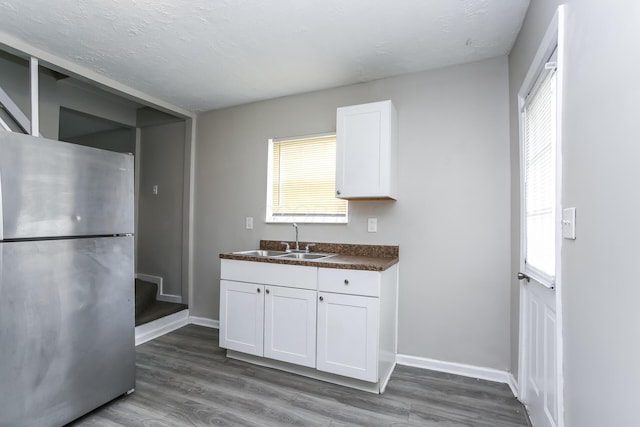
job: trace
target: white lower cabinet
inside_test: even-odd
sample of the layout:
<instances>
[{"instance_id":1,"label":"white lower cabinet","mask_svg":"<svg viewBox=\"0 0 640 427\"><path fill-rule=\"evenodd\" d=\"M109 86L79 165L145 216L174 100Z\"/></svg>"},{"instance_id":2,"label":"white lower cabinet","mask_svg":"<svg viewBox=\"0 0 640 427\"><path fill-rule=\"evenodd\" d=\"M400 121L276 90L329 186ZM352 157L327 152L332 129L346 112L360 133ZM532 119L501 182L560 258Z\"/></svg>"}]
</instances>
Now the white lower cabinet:
<instances>
[{"instance_id":1,"label":"white lower cabinet","mask_svg":"<svg viewBox=\"0 0 640 427\"><path fill-rule=\"evenodd\" d=\"M246 360L378 393L383 391L395 365L397 312L397 264L382 272L324 268L221 259L220 328L220 346L236 352L227 353L230 357L243 358L240 353L260 357Z\"/></svg>"},{"instance_id":2,"label":"white lower cabinet","mask_svg":"<svg viewBox=\"0 0 640 427\"><path fill-rule=\"evenodd\" d=\"M291 288L276 286L265 286L264 357L314 368L316 364L316 298L317 292L313 290Z\"/></svg>"},{"instance_id":3,"label":"white lower cabinet","mask_svg":"<svg viewBox=\"0 0 640 427\"><path fill-rule=\"evenodd\" d=\"M221 298L220 311L220 333L219 338L221 347L263 357L264 294L264 285L249 283L221 280L220 285Z\"/></svg>"},{"instance_id":4,"label":"white lower cabinet","mask_svg":"<svg viewBox=\"0 0 640 427\"><path fill-rule=\"evenodd\" d=\"M318 370L372 382L378 382L378 340L379 298L319 292L318 303L317 367Z\"/></svg>"}]
</instances>

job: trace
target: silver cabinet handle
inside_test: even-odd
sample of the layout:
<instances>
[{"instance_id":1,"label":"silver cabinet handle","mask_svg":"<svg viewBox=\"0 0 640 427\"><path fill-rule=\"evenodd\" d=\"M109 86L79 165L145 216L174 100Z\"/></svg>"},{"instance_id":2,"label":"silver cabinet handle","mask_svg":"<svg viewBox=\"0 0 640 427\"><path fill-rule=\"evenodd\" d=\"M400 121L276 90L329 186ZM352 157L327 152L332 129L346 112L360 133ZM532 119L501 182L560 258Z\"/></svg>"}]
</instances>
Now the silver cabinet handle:
<instances>
[{"instance_id":1,"label":"silver cabinet handle","mask_svg":"<svg viewBox=\"0 0 640 427\"><path fill-rule=\"evenodd\" d=\"M348 279L345 279L344 282L345 285L348 285L349 283Z\"/></svg>"},{"instance_id":2,"label":"silver cabinet handle","mask_svg":"<svg viewBox=\"0 0 640 427\"><path fill-rule=\"evenodd\" d=\"M517 276L518 280L526 280L528 283L530 280L530 276L527 275L521 272L518 272Z\"/></svg>"},{"instance_id":3,"label":"silver cabinet handle","mask_svg":"<svg viewBox=\"0 0 640 427\"><path fill-rule=\"evenodd\" d=\"M321 302L325 300L324 299L323 296L320 296L319 299Z\"/></svg>"}]
</instances>

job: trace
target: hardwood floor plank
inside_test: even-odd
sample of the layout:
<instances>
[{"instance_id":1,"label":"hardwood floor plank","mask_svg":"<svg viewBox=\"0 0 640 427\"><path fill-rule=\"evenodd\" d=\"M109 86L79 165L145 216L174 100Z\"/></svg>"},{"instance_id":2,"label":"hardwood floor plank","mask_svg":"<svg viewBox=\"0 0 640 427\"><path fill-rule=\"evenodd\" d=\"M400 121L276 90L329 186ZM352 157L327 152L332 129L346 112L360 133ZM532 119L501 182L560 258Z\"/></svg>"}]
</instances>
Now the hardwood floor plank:
<instances>
[{"instance_id":1,"label":"hardwood floor plank","mask_svg":"<svg viewBox=\"0 0 640 427\"><path fill-rule=\"evenodd\" d=\"M227 358L225 350L218 347L218 330L189 325L136 348L137 375L136 390L133 394L118 398L71 424L84 427L154 426L318 426L327 427L365 426L498 427L528 427L523 406L515 399L506 385L403 366L397 367L383 395L377 395Z\"/></svg>"}]
</instances>

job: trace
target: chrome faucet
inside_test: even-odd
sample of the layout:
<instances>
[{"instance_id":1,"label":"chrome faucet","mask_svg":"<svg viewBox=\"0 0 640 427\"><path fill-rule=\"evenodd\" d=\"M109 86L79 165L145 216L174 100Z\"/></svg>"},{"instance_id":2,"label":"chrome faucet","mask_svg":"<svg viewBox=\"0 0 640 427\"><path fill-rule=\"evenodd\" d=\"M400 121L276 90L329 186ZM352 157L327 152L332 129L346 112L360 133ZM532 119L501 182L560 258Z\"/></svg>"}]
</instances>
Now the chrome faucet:
<instances>
[{"instance_id":1,"label":"chrome faucet","mask_svg":"<svg viewBox=\"0 0 640 427\"><path fill-rule=\"evenodd\" d=\"M299 228L297 224L295 222L292 224L295 229L295 250L297 251L301 250L299 248L299 240L298 235L299 237Z\"/></svg>"}]
</instances>

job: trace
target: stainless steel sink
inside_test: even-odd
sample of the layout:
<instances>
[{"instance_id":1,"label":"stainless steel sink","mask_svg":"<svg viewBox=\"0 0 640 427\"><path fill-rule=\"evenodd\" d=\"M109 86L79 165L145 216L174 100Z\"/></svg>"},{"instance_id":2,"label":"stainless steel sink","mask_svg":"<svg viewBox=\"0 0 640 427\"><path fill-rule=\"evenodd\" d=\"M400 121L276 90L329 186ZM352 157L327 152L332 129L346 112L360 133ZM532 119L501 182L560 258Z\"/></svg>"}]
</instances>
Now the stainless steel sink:
<instances>
[{"instance_id":1,"label":"stainless steel sink","mask_svg":"<svg viewBox=\"0 0 640 427\"><path fill-rule=\"evenodd\" d=\"M234 255L244 255L248 256L267 257L272 257L284 255L287 253L283 251L269 250L247 250L249 251L245 251L233 252Z\"/></svg>"},{"instance_id":2,"label":"stainless steel sink","mask_svg":"<svg viewBox=\"0 0 640 427\"><path fill-rule=\"evenodd\" d=\"M318 260L335 256L335 254L320 253L293 252L295 253L289 253L284 255L278 256L278 258L285 259L289 259L312 260Z\"/></svg>"}]
</instances>

